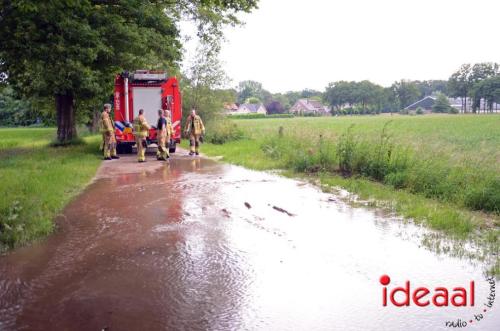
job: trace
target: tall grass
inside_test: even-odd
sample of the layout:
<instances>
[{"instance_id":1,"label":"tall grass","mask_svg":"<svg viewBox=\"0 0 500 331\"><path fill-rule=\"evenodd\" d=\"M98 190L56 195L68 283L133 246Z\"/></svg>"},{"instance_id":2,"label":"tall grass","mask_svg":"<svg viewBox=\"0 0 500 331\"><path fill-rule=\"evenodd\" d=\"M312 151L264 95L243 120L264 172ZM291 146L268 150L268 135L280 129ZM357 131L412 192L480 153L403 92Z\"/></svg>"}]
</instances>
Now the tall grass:
<instances>
[{"instance_id":1,"label":"tall grass","mask_svg":"<svg viewBox=\"0 0 500 331\"><path fill-rule=\"evenodd\" d=\"M51 232L54 226L53 220L55 216L64 206L71 199L86 185L93 176L100 162L100 155L97 154L100 137L96 136L89 136L84 138L81 144L55 148L49 146L55 135L55 129L0 129L0 138L0 202L0 250L19 245L30 241Z\"/></svg>"},{"instance_id":2,"label":"tall grass","mask_svg":"<svg viewBox=\"0 0 500 331\"><path fill-rule=\"evenodd\" d=\"M327 138L320 135L313 141L306 141L298 139L296 135L289 135L285 137L275 134L268 137L261 145L263 150L268 157L282 160L285 167L300 172L317 172L322 171L338 173L344 176L360 176L384 183L398 189L405 189L413 193L419 193L426 197L454 203L460 206L473 210L479 210L500 214L500 174L492 169L476 169L473 164L463 163L459 164L449 163L433 155L422 155L409 146L396 141L391 134L390 122L386 122L376 137L367 137L353 131L355 125L349 126L337 139Z\"/></svg>"}]
</instances>

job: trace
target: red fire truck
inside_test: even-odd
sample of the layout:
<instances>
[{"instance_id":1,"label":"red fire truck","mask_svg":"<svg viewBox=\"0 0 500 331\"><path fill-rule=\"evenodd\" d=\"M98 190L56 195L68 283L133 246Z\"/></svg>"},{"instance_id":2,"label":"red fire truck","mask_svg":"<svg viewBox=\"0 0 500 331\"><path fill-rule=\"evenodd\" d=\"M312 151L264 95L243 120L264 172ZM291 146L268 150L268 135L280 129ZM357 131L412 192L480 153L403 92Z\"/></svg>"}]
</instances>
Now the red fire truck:
<instances>
[{"instance_id":1,"label":"red fire truck","mask_svg":"<svg viewBox=\"0 0 500 331\"><path fill-rule=\"evenodd\" d=\"M181 135L182 102L181 97L180 88L176 77L167 77L166 72L161 71L138 70L132 73L126 72L119 74L115 77L114 100L114 109L115 133L118 153L132 153L132 148L135 143L135 139L133 133L133 119L137 116L140 109L144 109L144 116L151 127L147 141L148 145L157 142L156 135L156 125L158 118L158 110L163 109L170 112L174 133L171 141L169 145L170 152L175 152L176 144L180 143Z\"/></svg>"}]
</instances>

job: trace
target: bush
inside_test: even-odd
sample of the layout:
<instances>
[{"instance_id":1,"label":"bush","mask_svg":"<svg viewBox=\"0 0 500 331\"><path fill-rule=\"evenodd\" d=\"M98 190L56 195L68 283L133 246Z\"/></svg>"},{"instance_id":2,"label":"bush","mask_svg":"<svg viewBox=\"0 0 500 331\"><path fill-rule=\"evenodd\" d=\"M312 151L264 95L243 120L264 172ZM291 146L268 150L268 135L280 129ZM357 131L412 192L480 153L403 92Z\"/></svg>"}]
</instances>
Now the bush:
<instances>
[{"instance_id":1,"label":"bush","mask_svg":"<svg viewBox=\"0 0 500 331\"><path fill-rule=\"evenodd\" d=\"M500 178L496 178L482 185L479 185L471 189L469 189L464 199L464 204L469 208L475 210L485 210L492 211L500 215Z\"/></svg>"},{"instance_id":2,"label":"bush","mask_svg":"<svg viewBox=\"0 0 500 331\"><path fill-rule=\"evenodd\" d=\"M424 113L424 112L422 108L420 107L419 106L416 110L416 114L419 115L425 114Z\"/></svg>"},{"instance_id":3,"label":"bush","mask_svg":"<svg viewBox=\"0 0 500 331\"><path fill-rule=\"evenodd\" d=\"M346 132L341 135L337 143L336 151L338 158L338 162L339 168L342 172L350 174L354 171L354 155L357 147L357 143L352 132L353 125L351 125Z\"/></svg>"},{"instance_id":4,"label":"bush","mask_svg":"<svg viewBox=\"0 0 500 331\"><path fill-rule=\"evenodd\" d=\"M207 132L205 139L208 142L214 144L223 144L232 141L240 139L243 137L243 132L238 128L236 124L230 121L223 119L218 120L213 120L208 123L206 128Z\"/></svg>"}]
</instances>

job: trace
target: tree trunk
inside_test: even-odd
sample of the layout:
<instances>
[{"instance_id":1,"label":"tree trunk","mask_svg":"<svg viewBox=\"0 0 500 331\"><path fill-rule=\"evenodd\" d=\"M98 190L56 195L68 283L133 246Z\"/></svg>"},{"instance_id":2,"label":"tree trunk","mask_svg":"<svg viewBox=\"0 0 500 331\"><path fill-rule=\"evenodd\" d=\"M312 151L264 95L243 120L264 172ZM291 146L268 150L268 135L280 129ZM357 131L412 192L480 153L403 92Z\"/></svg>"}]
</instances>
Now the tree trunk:
<instances>
[{"instance_id":1,"label":"tree trunk","mask_svg":"<svg viewBox=\"0 0 500 331\"><path fill-rule=\"evenodd\" d=\"M57 139L59 143L65 143L69 142L77 137L76 129L75 124L75 119L74 98L71 92L65 94L56 94L55 97L56 112L57 118Z\"/></svg>"},{"instance_id":2,"label":"tree trunk","mask_svg":"<svg viewBox=\"0 0 500 331\"><path fill-rule=\"evenodd\" d=\"M98 111L94 111L93 114L89 129L92 133L97 133L99 130L99 122L101 113Z\"/></svg>"},{"instance_id":3,"label":"tree trunk","mask_svg":"<svg viewBox=\"0 0 500 331\"><path fill-rule=\"evenodd\" d=\"M465 94L464 103L464 113L468 112L467 111L467 93Z\"/></svg>"}]
</instances>

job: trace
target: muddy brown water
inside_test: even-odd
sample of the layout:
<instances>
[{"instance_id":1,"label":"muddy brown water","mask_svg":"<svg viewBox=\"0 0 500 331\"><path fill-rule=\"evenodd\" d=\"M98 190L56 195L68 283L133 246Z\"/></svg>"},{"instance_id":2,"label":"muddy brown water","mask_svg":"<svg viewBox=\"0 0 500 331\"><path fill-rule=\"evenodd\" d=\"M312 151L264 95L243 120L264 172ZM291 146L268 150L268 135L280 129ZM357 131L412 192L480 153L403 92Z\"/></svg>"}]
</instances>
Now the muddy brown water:
<instances>
[{"instance_id":1,"label":"muddy brown water","mask_svg":"<svg viewBox=\"0 0 500 331\"><path fill-rule=\"evenodd\" d=\"M470 330L500 330L500 302L483 312L483 304L491 290L484 274L483 262L436 253L421 245L421 237L430 231L410 223L406 223L374 210L350 207L334 196L302 182L204 159L178 155L169 163L149 162L138 165L131 156L107 163L100 169L96 180L58 216L58 230L48 238L0 257L0 330L444 330L446 321L467 321ZM410 279L412 287L467 287L471 280L475 280L475 307L382 307L382 274L391 276L390 290ZM484 316L480 321L468 322L480 313Z\"/></svg>"}]
</instances>

